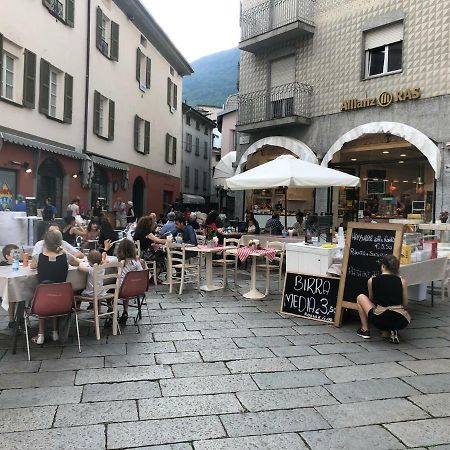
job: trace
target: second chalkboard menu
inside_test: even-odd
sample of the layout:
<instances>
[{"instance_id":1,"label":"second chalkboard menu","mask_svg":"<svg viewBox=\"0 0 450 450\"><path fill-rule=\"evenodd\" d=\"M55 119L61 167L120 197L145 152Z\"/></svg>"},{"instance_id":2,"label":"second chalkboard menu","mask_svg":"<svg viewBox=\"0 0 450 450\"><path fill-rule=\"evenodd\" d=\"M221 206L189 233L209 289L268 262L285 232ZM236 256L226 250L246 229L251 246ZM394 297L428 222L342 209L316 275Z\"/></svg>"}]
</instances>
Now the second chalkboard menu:
<instances>
[{"instance_id":1,"label":"second chalkboard menu","mask_svg":"<svg viewBox=\"0 0 450 450\"><path fill-rule=\"evenodd\" d=\"M356 223L352 222L348 224L347 233L342 270L342 274L337 303L335 325L340 326L342 319L342 308L354 309L357 310L356 299L359 294L367 294L367 283L370 277L379 274L381 262L384 256L392 254L400 258L403 230L403 224L394 224L382 223L378 224Z\"/></svg>"}]
</instances>

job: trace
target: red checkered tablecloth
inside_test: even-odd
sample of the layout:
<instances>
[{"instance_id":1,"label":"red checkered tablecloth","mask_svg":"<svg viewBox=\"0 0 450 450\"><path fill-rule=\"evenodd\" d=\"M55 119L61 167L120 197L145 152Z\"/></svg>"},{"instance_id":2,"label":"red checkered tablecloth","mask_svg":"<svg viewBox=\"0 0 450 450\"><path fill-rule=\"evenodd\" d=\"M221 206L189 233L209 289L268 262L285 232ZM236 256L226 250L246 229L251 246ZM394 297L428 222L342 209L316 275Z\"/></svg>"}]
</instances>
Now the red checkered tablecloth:
<instances>
[{"instance_id":1,"label":"red checkered tablecloth","mask_svg":"<svg viewBox=\"0 0 450 450\"><path fill-rule=\"evenodd\" d=\"M270 262L271 261L275 258L276 254L276 249L272 248L255 248L247 246L242 246L237 249L238 256L241 262L242 261L243 261L253 254L257 254L260 256L264 256L268 258Z\"/></svg>"}]
</instances>

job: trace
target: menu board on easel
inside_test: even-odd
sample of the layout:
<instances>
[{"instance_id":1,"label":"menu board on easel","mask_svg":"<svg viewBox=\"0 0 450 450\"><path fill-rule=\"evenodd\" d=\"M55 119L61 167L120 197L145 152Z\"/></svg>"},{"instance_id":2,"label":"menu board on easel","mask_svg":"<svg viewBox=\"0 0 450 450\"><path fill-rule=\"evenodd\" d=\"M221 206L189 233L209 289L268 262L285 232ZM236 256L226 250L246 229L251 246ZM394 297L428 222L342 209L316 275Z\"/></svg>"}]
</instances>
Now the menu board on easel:
<instances>
[{"instance_id":1,"label":"menu board on easel","mask_svg":"<svg viewBox=\"0 0 450 450\"><path fill-rule=\"evenodd\" d=\"M349 222L348 226L342 268L342 274L339 289L336 311L335 325L340 327L342 320L342 311L344 308L357 310L356 298L360 294L367 294L367 283L369 278L380 273L380 268L381 262L384 256L392 254L400 259L401 249L403 234L403 225L399 224L379 223L381 224Z\"/></svg>"},{"instance_id":2,"label":"menu board on easel","mask_svg":"<svg viewBox=\"0 0 450 450\"><path fill-rule=\"evenodd\" d=\"M35 197L26 197L25 199L26 209L26 213L27 217L32 216L37 216L37 202Z\"/></svg>"}]
</instances>

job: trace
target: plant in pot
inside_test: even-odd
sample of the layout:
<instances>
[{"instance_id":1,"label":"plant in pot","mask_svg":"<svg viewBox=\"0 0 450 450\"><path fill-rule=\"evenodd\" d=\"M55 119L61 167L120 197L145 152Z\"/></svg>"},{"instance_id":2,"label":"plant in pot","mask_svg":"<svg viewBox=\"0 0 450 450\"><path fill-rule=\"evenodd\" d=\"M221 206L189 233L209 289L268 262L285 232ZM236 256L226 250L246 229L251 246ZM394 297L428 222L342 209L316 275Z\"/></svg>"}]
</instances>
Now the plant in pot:
<instances>
[{"instance_id":1,"label":"plant in pot","mask_svg":"<svg viewBox=\"0 0 450 450\"><path fill-rule=\"evenodd\" d=\"M441 222L442 223L446 223L448 219L449 215L449 212L447 211L442 211L439 216L439 218Z\"/></svg>"}]
</instances>

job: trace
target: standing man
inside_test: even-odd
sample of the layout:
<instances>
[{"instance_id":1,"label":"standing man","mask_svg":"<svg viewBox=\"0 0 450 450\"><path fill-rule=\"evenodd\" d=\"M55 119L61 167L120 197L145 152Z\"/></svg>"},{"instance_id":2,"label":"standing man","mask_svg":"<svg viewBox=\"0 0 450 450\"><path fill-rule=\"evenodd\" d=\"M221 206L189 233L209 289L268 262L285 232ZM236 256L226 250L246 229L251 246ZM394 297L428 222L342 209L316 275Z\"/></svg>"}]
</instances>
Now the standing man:
<instances>
[{"instance_id":1,"label":"standing man","mask_svg":"<svg viewBox=\"0 0 450 450\"><path fill-rule=\"evenodd\" d=\"M115 203L113 209L116 213L116 224L118 227L125 228L127 224L127 217L126 204L122 201L123 200L119 197Z\"/></svg>"}]
</instances>

